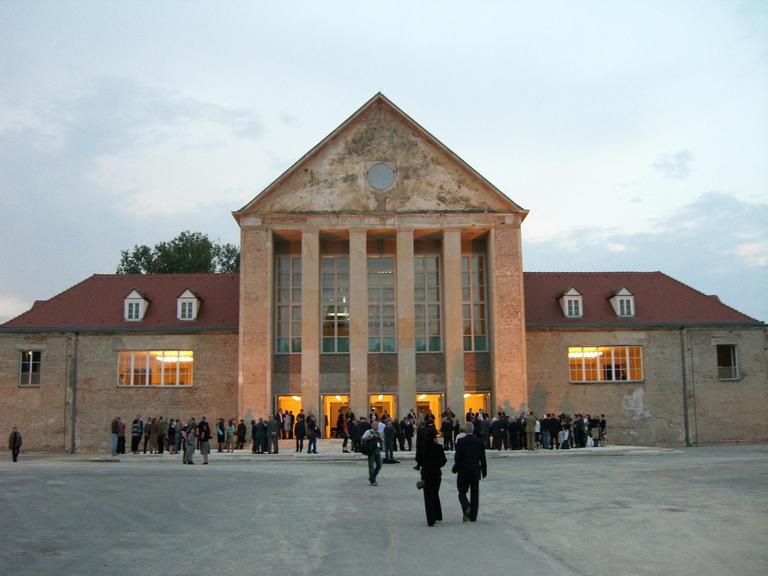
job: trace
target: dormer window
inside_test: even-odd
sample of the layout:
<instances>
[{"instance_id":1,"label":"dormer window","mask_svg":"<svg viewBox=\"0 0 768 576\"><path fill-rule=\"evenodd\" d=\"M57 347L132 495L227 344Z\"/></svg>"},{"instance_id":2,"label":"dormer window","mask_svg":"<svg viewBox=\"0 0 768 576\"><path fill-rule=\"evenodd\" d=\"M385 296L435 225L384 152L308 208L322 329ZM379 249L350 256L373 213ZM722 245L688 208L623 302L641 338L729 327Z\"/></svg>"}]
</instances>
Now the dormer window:
<instances>
[{"instance_id":1,"label":"dormer window","mask_svg":"<svg viewBox=\"0 0 768 576\"><path fill-rule=\"evenodd\" d=\"M581 293L574 288L570 288L563 292L559 298L560 303L564 316L571 318L581 318L583 315L583 299Z\"/></svg>"},{"instance_id":2,"label":"dormer window","mask_svg":"<svg viewBox=\"0 0 768 576\"><path fill-rule=\"evenodd\" d=\"M148 306L148 302L141 293L134 289L124 300L124 320L131 322L135 322L142 321L145 315Z\"/></svg>"},{"instance_id":3,"label":"dormer window","mask_svg":"<svg viewBox=\"0 0 768 576\"><path fill-rule=\"evenodd\" d=\"M633 317L635 314L634 295L630 291L625 288L619 288L610 299L611 304L617 316L622 317Z\"/></svg>"},{"instance_id":4,"label":"dormer window","mask_svg":"<svg viewBox=\"0 0 768 576\"><path fill-rule=\"evenodd\" d=\"M183 321L191 321L196 320L199 307L199 299L189 290L185 290L185 292L180 295L177 300L177 319Z\"/></svg>"}]
</instances>

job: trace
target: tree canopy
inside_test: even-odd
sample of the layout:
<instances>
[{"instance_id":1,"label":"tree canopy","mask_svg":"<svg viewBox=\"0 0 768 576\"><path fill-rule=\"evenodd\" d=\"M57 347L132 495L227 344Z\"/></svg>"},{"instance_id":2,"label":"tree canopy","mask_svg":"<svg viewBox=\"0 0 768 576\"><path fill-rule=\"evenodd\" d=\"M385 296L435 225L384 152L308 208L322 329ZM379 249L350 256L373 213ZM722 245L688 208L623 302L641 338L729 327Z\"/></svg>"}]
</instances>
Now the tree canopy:
<instances>
[{"instance_id":1,"label":"tree canopy","mask_svg":"<svg viewBox=\"0 0 768 576\"><path fill-rule=\"evenodd\" d=\"M207 235L199 232L184 231L170 241L157 243L154 247L143 245L135 245L132 250L122 250L117 274L154 274L177 273L239 273L240 256L238 246L227 243L212 242Z\"/></svg>"}]
</instances>

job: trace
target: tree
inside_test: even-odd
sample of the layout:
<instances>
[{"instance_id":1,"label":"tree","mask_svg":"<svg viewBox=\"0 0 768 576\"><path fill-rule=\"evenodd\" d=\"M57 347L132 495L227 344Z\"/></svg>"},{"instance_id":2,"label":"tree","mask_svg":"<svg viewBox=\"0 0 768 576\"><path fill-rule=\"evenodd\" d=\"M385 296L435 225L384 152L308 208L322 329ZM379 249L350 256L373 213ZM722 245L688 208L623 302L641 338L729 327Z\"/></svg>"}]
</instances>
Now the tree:
<instances>
[{"instance_id":1,"label":"tree","mask_svg":"<svg viewBox=\"0 0 768 576\"><path fill-rule=\"evenodd\" d=\"M132 250L122 250L120 263L117 269L117 274L145 274L190 273L239 272L240 255L237 246L210 241L207 235L197 232L184 231L171 241L157 243L153 248L143 245L135 245Z\"/></svg>"}]
</instances>

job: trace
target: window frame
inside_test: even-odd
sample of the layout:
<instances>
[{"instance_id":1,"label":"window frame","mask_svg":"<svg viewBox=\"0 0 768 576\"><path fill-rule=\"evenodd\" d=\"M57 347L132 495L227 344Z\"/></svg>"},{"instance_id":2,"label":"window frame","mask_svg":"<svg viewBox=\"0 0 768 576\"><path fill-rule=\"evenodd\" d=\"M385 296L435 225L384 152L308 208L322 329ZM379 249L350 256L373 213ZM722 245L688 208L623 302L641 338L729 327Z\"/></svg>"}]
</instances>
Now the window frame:
<instances>
[{"instance_id":1,"label":"window frame","mask_svg":"<svg viewBox=\"0 0 768 576\"><path fill-rule=\"evenodd\" d=\"M568 370L568 380L570 384L613 384L640 383L645 381L644 360L644 346L636 344L619 345L567 346ZM574 358L581 358L581 378L574 380ZM602 362L601 357L606 349L610 349L611 353L610 364ZM640 378L631 378L634 370L640 370ZM626 378L616 378L620 371L626 373ZM588 366L587 358L595 358L594 366L590 361ZM623 350L622 358L616 355L617 350ZM603 378L610 369L611 379ZM633 349L639 351L635 357L632 353ZM595 378L589 379L587 374L593 374Z\"/></svg>"},{"instance_id":2,"label":"window frame","mask_svg":"<svg viewBox=\"0 0 768 576\"><path fill-rule=\"evenodd\" d=\"M397 322L397 284L396 259L394 255L382 254L384 255L371 255L367 256L368 292L368 344L367 349L368 353L393 354L398 353ZM381 284L371 287L371 261L381 261L384 260L391 260L392 287ZM393 314L392 319L394 331L393 340L393 347L390 351L384 349L384 340L391 337L385 335L384 308L392 306ZM371 318L371 308L377 308L377 315L375 323L378 333L372 336L371 329L372 325ZM385 289L392 289L392 300L384 299ZM377 297L376 301L371 301L371 290L377 290ZM372 349L371 343L374 338L378 340L377 349Z\"/></svg>"},{"instance_id":3,"label":"window frame","mask_svg":"<svg viewBox=\"0 0 768 576\"><path fill-rule=\"evenodd\" d=\"M631 296L619 296L617 298L618 310L617 314L619 317L623 317L627 318L635 316L634 305L634 298Z\"/></svg>"},{"instance_id":4,"label":"window frame","mask_svg":"<svg viewBox=\"0 0 768 576\"><path fill-rule=\"evenodd\" d=\"M741 379L740 371L740 367L738 355L738 346L734 343L715 344L715 354L716 372L718 381L737 381ZM729 366L720 366L720 347L726 347L730 348L730 358L733 363ZM732 371L732 376L722 376L720 370L724 368L730 368Z\"/></svg>"},{"instance_id":5,"label":"window frame","mask_svg":"<svg viewBox=\"0 0 768 576\"><path fill-rule=\"evenodd\" d=\"M300 354L302 350L302 327L301 323L302 311L302 255L290 254L279 254L275 259L273 321L273 332L274 336L273 345L275 354L285 355L290 354ZM288 312L288 337L280 334L280 308L286 308ZM283 287L280 282L280 260L288 260L288 287ZM288 302L280 302L280 290L288 290ZM288 351L280 350L281 340L287 340ZM294 291L298 291L298 300L294 299Z\"/></svg>"},{"instance_id":6,"label":"window frame","mask_svg":"<svg viewBox=\"0 0 768 576\"><path fill-rule=\"evenodd\" d=\"M20 354L19 359L19 377L17 386L21 388L39 388L41 384L42 374L42 354L43 350L39 349L26 349L24 350L19 350ZM31 356L31 359L27 362L29 369L26 373L24 370L25 364L24 355ZM37 371L33 370L33 366L37 366Z\"/></svg>"},{"instance_id":7,"label":"window frame","mask_svg":"<svg viewBox=\"0 0 768 576\"><path fill-rule=\"evenodd\" d=\"M188 388L194 386L195 360L195 350L161 349L151 350L118 350L117 355L117 373L116 386L122 388ZM158 352L163 352L163 358L167 354L175 354L177 358L181 358L183 353L191 353L192 360L188 362L189 368L189 383L181 384L182 370L181 366L187 362L175 361L175 384L166 384L166 361L160 361L161 370L159 384L152 384L151 355ZM121 378L123 371L121 360L121 354L130 354L129 372L130 376L130 383L122 383ZM144 373L141 372L140 363L136 361L139 355L143 355ZM144 383L135 383L134 379L137 374L143 375Z\"/></svg>"},{"instance_id":8,"label":"window frame","mask_svg":"<svg viewBox=\"0 0 768 576\"><path fill-rule=\"evenodd\" d=\"M320 256L320 354L350 354L351 329L351 301L350 278L350 257L345 254ZM333 275L333 287L324 285L325 272L323 262L334 260ZM333 307L333 336L326 336L324 332L327 323L326 316L329 307ZM339 312L340 309L346 309L347 336L339 336L339 326L345 322L339 319L344 312ZM344 274L339 272L339 262L346 262L346 287L340 286L340 277L343 278ZM323 298L323 291L333 291L334 303L324 303ZM346 291L346 301L340 303L336 301L343 291ZM333 342L333 350L326 350L326 344L329 340ZM340 344L346 344L346 349Z\"/></svg>"},{"instance_id":9,"label":"window frame","mask_svg":"<svg viewBox=\"0 0 768 576\"><path fill-rule=\"evenodd\" d=\"M442 292L443 287L442 268L442 256L438 253L432 254L420 254L414 256L414 346L416 354L429 353L442 353L444 346L444 338ZM427 269L425 265L427 259L434 259L437 267L436 274L438 285L433 288L428 288ZM436 337L430 335L430 328L436 323L439 329L439 349L431 349L431 339ZM424 313L423 317L424 327L423 333L419 334L416 328L418 323L418 308L423 307ZM430 322L429 310L437 306L438 320ZM433 300L428 297L428 290L436 290L437 300ZM424 299L419 301L416 297L418 289L424 289ZM424 350L419 350L419 341L420 337L424 343ZM421 272L417 271L416 261L421 260ZM422 276L422 284L418 284L420 272Z\"/></svg>"},{"instance_id":10,"label":"window frame","mask_svg":"<svg viewBox=\"0 0 768 576\"><path fill-rule=\"evenodd\" d=\"M565 316L568 318L583 318L583 309L582 296L568 295L564 297L565 309Z\"/></svg>"},{"instance_id":11,"label":"window frame","mask_svg":"<svg viewBox=\"0 0 768 576\"><path fill-rule=\"evenodd\" d=\"M464 352L488 352L490 348L490 332L488 322L488 289L487 260L485 254L480 252L461 255L462 293L462 317L463 327L462 332ZM483 294L484 298L480 300L475 300L475 260L482 262ZM484 312L482 320L485 327L485 333L480 335L476 333L477 320L476 309L480 305ZM485 344L483 349L477 349L477 338L485 338ZM464 323L469 322L469 335L465 331L466 327ZM469 317L464 313L469 308ZM465 346L469 337L469 347Z\"/></svg>"}]
</instances>

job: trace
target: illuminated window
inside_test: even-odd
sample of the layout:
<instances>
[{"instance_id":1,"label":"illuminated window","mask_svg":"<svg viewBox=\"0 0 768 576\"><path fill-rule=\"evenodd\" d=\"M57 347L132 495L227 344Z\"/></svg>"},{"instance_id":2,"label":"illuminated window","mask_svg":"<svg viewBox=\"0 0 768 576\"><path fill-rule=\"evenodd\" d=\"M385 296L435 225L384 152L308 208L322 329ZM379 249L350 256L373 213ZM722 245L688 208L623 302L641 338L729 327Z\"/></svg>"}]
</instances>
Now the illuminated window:
<instances>
[{"instance_id":1,"label":"illuminated window","mask_svg":"<svg viewBox=\"0 0 768 576\"><path fill-rule=\"evenodd\" d=\"M27 350L20 352L20 373L19 386L28 387L36 387L40 385L41 357L43 353L39 350Z\"/></svg>"},{"instance_id":2,"label":"illuminated window","mask_svg":"<svg viewBox=\"0 0 768 576\"><path fill-rule=\"evenodd\" d=\"M462 290L463 312L463 335L464 351L486 352L488 348L487 327L487 294L486 285L485 258L484 254L474 254L470 256L462 256Z\"/></svg>"},{"instance_id":3,"label":"illuminated window","mask_svg":"<svg viewBox=\"0 0 768 576\"><path fill-rule=\"evenodd\" d=\"M601 346L599 347L572 347L568 348L569 370L569 378L571 382L616 382L643 381L642 350L641 346Z\"/></svg>"},{"instance_id":4,"label":"illuminated window","mask_svg":"<svg viewBox=\"0 0 768 576\"><path fill-rule=\"evenodd\" d=\"M739 378L739 374L736 350L736 345L730 344L716 345L717 365L717 370L718 378L722 380L735 380Z\"/></svg>"},{"instance_id":5,"label":"illuminated window","mask_svg":"<svg viewBox=\"0 0 768 576\"><path fill-rule=\"evenodd\" d=\"M439 256L418 256L414 258L414 284L415 340L416 352L440 352L442 348L441 340L440 271L440 265Z\"/></svg>"},{"instance_id":6,"label":"illuminated window","mask_svg":"<svg viewBox=\"0 0 768 576\"><path fill-rule=\"evenodd\" d=\"M188 386L192 385L194 358L194 351L126 351L118 353L118 386L154 386L158 387L179 386Z\"/></svg>"},{"instance_id":7,"label":"illuminated window","mask_svg":"<svg viewBox=\"0 0 768 576\"><path fill-rule=\"evenodd\" d=\"M349 273L349 257L322 257L321 262L321 311L322 333L322 353L349 353L350 322Z\"/></svg>"},{"instance_id":8,"label":"illuminated window","mask_svg":"<svg viewBox=\"0 0 768 576\"><path fill-rule=\"evenodd\" d=\"M279 256L276 261L276 283L275 334L276 338L275 345L275 352L280 354L287 353L301 353L301 256Z\"/></svg>"},{"instance_id":9,"label":"illuminated window","mask_svg":"<svg viewBox=\"0 0 768 576\"><path fill-rule=\"evenodd\" d=\"M396 352L395 286L394 257L373 257L368 259L368 352Z\"/></svg>"}]
</instances>

